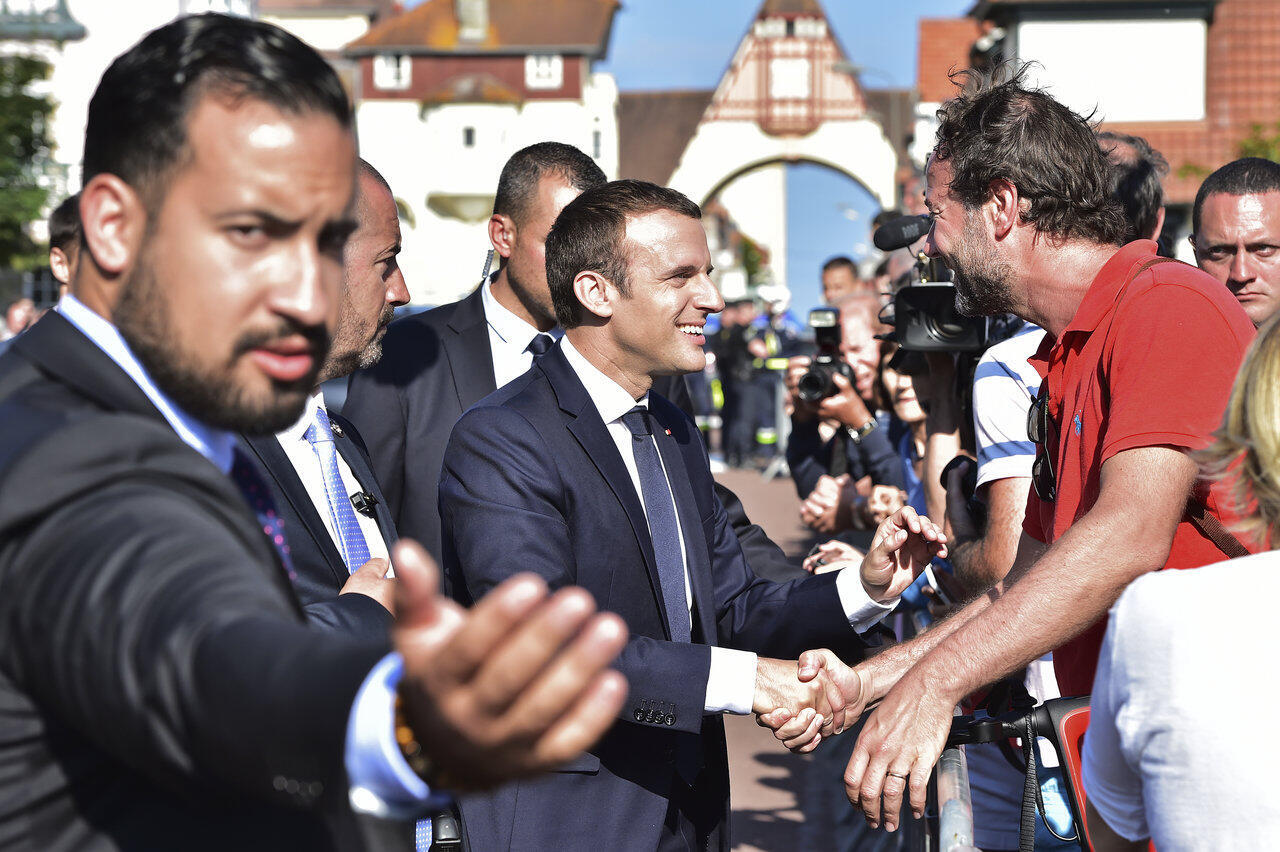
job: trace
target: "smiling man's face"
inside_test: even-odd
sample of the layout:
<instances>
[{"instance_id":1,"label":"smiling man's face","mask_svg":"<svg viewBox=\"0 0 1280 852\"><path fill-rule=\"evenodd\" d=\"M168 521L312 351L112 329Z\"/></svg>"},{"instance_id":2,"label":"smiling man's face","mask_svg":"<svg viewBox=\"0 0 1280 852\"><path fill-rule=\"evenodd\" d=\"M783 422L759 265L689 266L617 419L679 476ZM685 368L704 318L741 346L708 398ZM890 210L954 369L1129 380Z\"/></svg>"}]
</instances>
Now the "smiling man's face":
<instances>
[{"instance_id":1,"label":"smiling man's face","mask_svg":"<svg viewBox=\"0 0 1280 852\"><path fill-rule=\"evenodd\" d=\"M724 303L710 276L712 264L701 221L669 210L660 210L627 219L625 247L628 257L628 296L616 299L610 325L618 356L624 360L630 372L652 376L682 374L702 370L706 364L704 331L707 316L724 309Z\"/></svg>"}]
</instances>

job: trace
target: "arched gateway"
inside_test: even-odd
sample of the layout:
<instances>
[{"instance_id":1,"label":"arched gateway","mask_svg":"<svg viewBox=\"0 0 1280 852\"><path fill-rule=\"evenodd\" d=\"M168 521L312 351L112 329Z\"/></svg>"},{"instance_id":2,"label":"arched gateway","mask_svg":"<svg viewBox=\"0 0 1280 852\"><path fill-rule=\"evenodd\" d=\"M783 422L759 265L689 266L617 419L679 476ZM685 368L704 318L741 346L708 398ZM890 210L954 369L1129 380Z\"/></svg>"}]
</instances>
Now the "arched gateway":
<instances>
[{"instance_id":1,"label":"arched gateway","mask_svg":"<svg viewBox=\"0 0 1280 852\"><path fill-rule=\"evenodd\" d=\"M784 262L778 255L786 242L784 214L762 208L785 205L781 179L767 180L760 172L781 163L814 162L845 174L862 185L884 207L895 202L897 155L879 122L870 115L864 94L818 0L765 0L714 92L667 92L623 93L620 98L621 174L670 185L703 205L742 178L755 175L752 210L730 204L732 214L746 232L775 249L775 269ZM756 187L778 186L773 198Z\"/></svg>"}]
</instances>

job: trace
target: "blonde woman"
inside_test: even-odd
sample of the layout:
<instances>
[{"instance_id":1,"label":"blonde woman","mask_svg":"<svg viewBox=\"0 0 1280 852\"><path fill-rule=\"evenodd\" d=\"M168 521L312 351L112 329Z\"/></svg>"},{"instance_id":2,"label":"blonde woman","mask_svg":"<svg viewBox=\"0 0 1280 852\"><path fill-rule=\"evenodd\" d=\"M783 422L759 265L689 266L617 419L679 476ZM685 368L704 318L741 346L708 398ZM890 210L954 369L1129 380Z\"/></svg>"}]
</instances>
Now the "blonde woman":
<instances>
[{"instance_id":1,"label":"blonde woman","mask_svg":"<svg viewBox=\"0 0 1280 852\"><path fill-rule=\"evenodd\" d=\"M1150 838L1160 850L1274 849L1280 837L1280 799L1272 788L1280 753L1271 719L1279 694L1274 671L1280 645L1272 621L1280 592L1280 551L1272 550L1280 533L1280 328L1278 316L1262 329L1238 375L1216 443L1199 455L1206 474L1221 481L1237 508L1235 534L1259 553L1194 570L1153 573L1133 582L1113 607L1094 686L1091 723L1085 740L1083 780L1088 799L1088 826L1094 850L1145 849Z\"/></svg>"}]
</instances>

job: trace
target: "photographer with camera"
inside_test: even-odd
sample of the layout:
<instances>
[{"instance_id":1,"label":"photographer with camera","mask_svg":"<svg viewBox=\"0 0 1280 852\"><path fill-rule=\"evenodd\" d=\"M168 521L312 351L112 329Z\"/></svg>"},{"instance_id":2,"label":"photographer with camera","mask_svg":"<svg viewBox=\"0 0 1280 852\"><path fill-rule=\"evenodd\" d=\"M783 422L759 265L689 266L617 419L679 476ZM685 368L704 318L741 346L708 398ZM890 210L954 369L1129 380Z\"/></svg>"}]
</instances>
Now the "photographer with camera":
<instances>
[{"instance_id":1,"label":"photographer with camera","mask_svg":"<svg viewBox=\"0 0 1280 852\"><path fill-rule=\"evenodd\" d=\"M791 358L787 380L793 425L785 456L802 500L801 517L811 528L829 534L869 524L870 515L865 514L865 502L876 484L902 489L905 484L895 447L902 430L886 409L877 385L882 343L874 336L884 329L878 320L878 301L868 293L842 297L834 309L816 309L809 314L818 353L813 357Z\"/></svg>"}]
</instances>

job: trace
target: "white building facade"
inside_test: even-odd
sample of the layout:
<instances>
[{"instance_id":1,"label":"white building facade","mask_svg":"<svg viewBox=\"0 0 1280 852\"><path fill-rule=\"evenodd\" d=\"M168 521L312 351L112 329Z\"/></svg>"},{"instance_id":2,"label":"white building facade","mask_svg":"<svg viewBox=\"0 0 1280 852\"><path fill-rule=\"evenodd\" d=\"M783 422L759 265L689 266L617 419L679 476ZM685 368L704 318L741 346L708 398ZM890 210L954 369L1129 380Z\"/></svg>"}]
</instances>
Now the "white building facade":
<instances>
[{"instance_id":1,"label":"white building facade","mask_svg":"<svg viewBox=\"0 0 1280 852\"><path fill-rule=\"evenodd\" d=\"M557 141L573 145L595 159L609 179L618 176L617 88L611 75L594 72L591 64L604 56L616 4L610 0L578 0L554 5L552 12L521 0L428 0L412 10L386 19L347 47L343 55L357 63L357 123L362 155L387 177L402 211L404 248L402 265L414 304L443 304L458 299L478 285L489 248L487 228L501 167L515 150L540 141Z\"/></svg>"}]
</instances>

